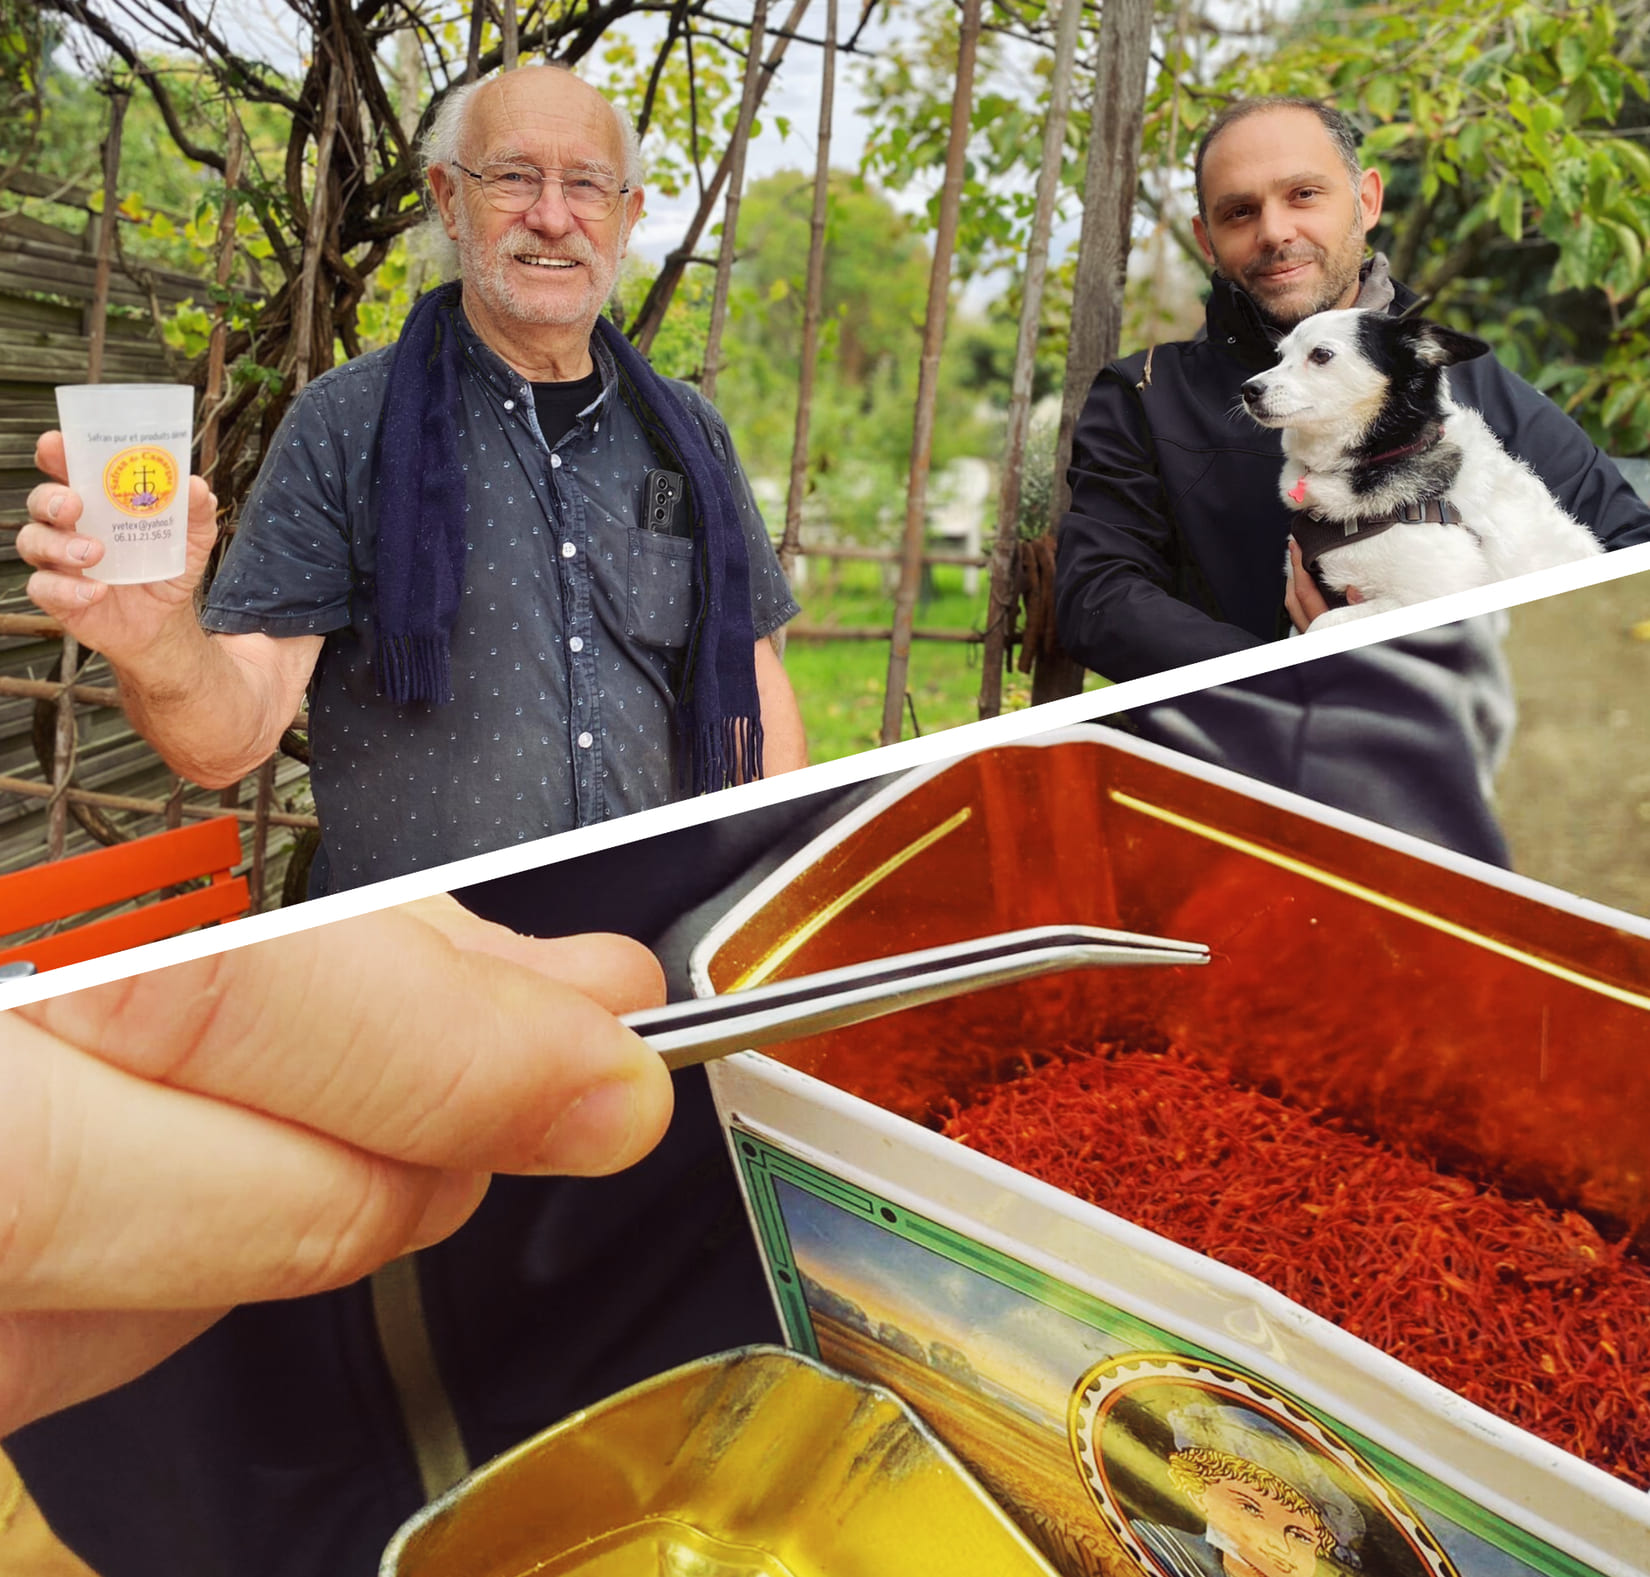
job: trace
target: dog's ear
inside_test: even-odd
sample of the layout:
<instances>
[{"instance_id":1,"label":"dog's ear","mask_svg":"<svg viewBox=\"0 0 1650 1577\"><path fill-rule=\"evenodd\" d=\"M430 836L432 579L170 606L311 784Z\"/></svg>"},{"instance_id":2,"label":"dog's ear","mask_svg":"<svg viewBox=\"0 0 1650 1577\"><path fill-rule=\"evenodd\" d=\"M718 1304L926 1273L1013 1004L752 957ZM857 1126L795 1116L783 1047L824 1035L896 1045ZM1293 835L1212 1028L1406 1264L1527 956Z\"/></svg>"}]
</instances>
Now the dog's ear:
<instances>
[{"instance_id":1,"label":"dog's ear","mask_svg":"<svg viewBox=\"0 0 1650 1577\"><path fill-rule=\"evenodd\" d=\"M1419 359L1428 365L1449 366L1475 359L1490 352L1490 346L1484 341L1431 320L1416 318L1405 324L1406 335Z\"/></svg>"}]
</instances>

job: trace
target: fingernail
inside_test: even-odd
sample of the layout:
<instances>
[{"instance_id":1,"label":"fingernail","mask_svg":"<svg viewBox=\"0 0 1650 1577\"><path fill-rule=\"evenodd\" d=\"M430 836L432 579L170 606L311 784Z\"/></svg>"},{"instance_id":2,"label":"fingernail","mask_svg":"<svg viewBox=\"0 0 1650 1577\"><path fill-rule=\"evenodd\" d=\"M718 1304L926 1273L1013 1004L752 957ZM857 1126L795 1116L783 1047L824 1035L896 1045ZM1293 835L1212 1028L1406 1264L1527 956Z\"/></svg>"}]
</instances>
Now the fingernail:
<instances>
[{"instance_id":1,"label":"fingernail","mask_svg":"<svg viewBox=\"0 0 1650 1577\"><path fill-rule=\"evenodd\" d=\"M60 493L52 496L45 508L49 519L54 520L58 517L64 500L64 496Z\"/></svg>"},{"instance_id":2,"label":"fingernail","mask_svg":"<svg viewBox=\"0 0 1650 1577\"><path fill-rule=\"evenodd\" d=\"M615 1080L595 1086L560 1115L534 1158L536 1165L546 1171L576 1175L600 1175L615 1169L630 1153L638 1116L638 1101L633 1080Z\"/></svg>"},{"instance_id":3,"label":"fingernail","mask_svg":"<svg viewBox=\"0 0 1650 1577\"><path fill-rule=\"evenodd\" d=\"M84 604L89 603L93 600L96 590L94 583L83 581L76 586L75 593L77 600Z\"/></svg>"},{"instance_id":4,"label":"fingernail","mask_svg":"<svg viewBox=\"0 0 1650 1577\"><path fill-rule=\"evenodd\" d=\"M84 540L78 540L70 544L70 556L78 561L85 561L89 555L91 547L90 541Z\"/></svg>"}]
</instances>

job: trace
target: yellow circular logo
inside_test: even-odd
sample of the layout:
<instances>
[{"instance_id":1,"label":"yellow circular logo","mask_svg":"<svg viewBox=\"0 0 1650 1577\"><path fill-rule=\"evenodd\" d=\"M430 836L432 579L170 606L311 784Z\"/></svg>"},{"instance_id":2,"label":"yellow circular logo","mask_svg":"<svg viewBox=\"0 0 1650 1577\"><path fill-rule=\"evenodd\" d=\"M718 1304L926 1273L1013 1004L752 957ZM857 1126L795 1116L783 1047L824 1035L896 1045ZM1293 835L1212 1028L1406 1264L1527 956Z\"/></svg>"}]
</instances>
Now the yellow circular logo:
<instances>
[{"instance_id":1,"label":"yellow circular logo","mask_svg":"<svg viewBox=\"0 0 1650 1577\"><path fill-rule=\"evenodd\" d=\"M153 446L137 446L121 451L110 460L104 470L103 481L106 497L124 513L139 518L155 515L172 503L178 489L178 467L167 449Z\"/></svg>"}]
</instances>

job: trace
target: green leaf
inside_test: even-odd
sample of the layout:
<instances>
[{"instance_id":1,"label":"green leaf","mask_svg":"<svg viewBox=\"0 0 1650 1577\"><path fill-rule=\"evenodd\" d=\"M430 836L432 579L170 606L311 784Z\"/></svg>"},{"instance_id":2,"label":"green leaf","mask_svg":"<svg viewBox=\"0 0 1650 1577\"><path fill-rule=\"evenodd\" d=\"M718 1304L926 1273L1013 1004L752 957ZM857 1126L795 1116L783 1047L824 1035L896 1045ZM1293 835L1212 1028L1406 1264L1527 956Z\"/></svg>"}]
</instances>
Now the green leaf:
<instances>
[{"instance_id":1,"label":"green leaf","mask_svg":"<svg viewBox=\"0 0 1650 1577\"><path fill-rule=\"evenodd\" d=\"M1381 156L1393 149L1400 148L1415 135L1416 129L1412 122L1396 121L1373 128L1362 140L1361 148L1366 160Z\"/></svg>"},{"instance_id":2,"label":"green leaf","mask_svg":"<svg viewBox=\"0 0 1650 1577\"><path fill-rule=\"evenodd\" d=\"M1371 81L1364 94L1364 102L1369 111L1383 122L1390 122L1397 111L1401 97L1400 85L1396 79L1388 76L1380 76Z\"/></svg>"},{"instance_id":3,"label":"green leaf","mask_svg":"<svg viewBox=\"0 0 1650 1577\"><path fill-rule=\"evenodd\" d=\"M1614 140L1605 146L1618 164L1626 166L1631 181L1636 181L1642 190L1650 190L1650 153L1640 145L1624 138Z\"/></svg>"},{"instance_id":4,"label":"green leaf","mask_svg":"<svg viewBox=\"0 0 1650 1577\"><path fill-rule=\"evenodd\" d=\"M1642 395L1626 426L1624 438L1618 447L1618 453L1641 455L1650 445L1650 390L1646 390Z\"/></svg>"},{"instance_id":5,"label":"green leaf","mask_svg":"<svg viewBox=\"0 0 1650 1577\"><path fill-rule=\"evenodd\" d=\"M1579 34L1573 32L1565 34L1558 42L1557 59L1561 81L1567 84L1575 80L1585 68L1590 57L1590 52L1587 40Z\"/></svg>"},{"instance_id":6,"label":"green leaf","mask_svg":"<svg viewBox=\"0 0 1650 1577\"><path fill-rule=\"evenodd\" d=\"M1515 182L1507 179L1498 187L1495 198L1495 217L1503 233L1516 242L1523 238L1523 194Z\"/></svg>"},{"instance_id":7,"label":"green leaf","mask_svg":"<svg viewBox=\"0 0 1650 1577\"><path fill-rule=\"evenodd\" d=\"M1618 384L1604 401L1600 411L1600 420L1606 428L1614 427L1634 404L1640 393L1638 383L1629 381Z\"/></svg>"}]
</instances>

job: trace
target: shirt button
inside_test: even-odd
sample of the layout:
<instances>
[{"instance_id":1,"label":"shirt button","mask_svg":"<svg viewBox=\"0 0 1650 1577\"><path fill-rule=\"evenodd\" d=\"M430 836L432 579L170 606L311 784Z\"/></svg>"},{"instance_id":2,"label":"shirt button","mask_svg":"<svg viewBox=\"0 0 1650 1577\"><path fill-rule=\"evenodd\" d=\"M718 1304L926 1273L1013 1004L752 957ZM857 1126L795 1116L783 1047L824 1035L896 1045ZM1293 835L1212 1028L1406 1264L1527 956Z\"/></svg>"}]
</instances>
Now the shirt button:
<instances>
[{"instance_id":1,"label":"shirt button","mask_svg":"<svg viewBox=\"0 0 1650 1577\"><path fill-rule=\"evenodd\" d=\"M564 542L561 546L561 554L563 558L572 558L576 553L576 546L570 542Z\"/></svg>"},{"instance_id":2,"label":"shirt button","mask_svg":"<svg viewBox=\"0 0 1650 1577\"><path fill-rule=\"evenodd\" d=\"M577 737L577 745L582 749L587 749L591 747L593 743L593 736L590 732L586 731L580 733Z\"/></svg>"},{"instance_id":3,"label":"shirt button","mask_svg":"<svg viewBox=\"0 0 1650 1577\"><path fill-rule=\"evenodd\" d=\"M551 464L552 468L560 468L562 461L560 455L552 453L551 458Z\"/></svg>"},{"instance_id":4,"label":"shirt button","mask_svg":"<svg viewBox=\"0 0 1650 1577\"><path fill-rule=\"evenodd\" d=\"M511 411L515 408L515 401L512 399L506 399L503 403L504 410Z\"/></svg>"},{"instance_id":5,"label":"shirt button","mask_svg":"<svg viewBox=\"0 0 1650 1577\"><path fill-rule=\"evenodd\" d=\"M582 637L574 636L569 639L568 644L570 650L575 653L581 652L585 644Z\"/></svg>"}]
</instances>

